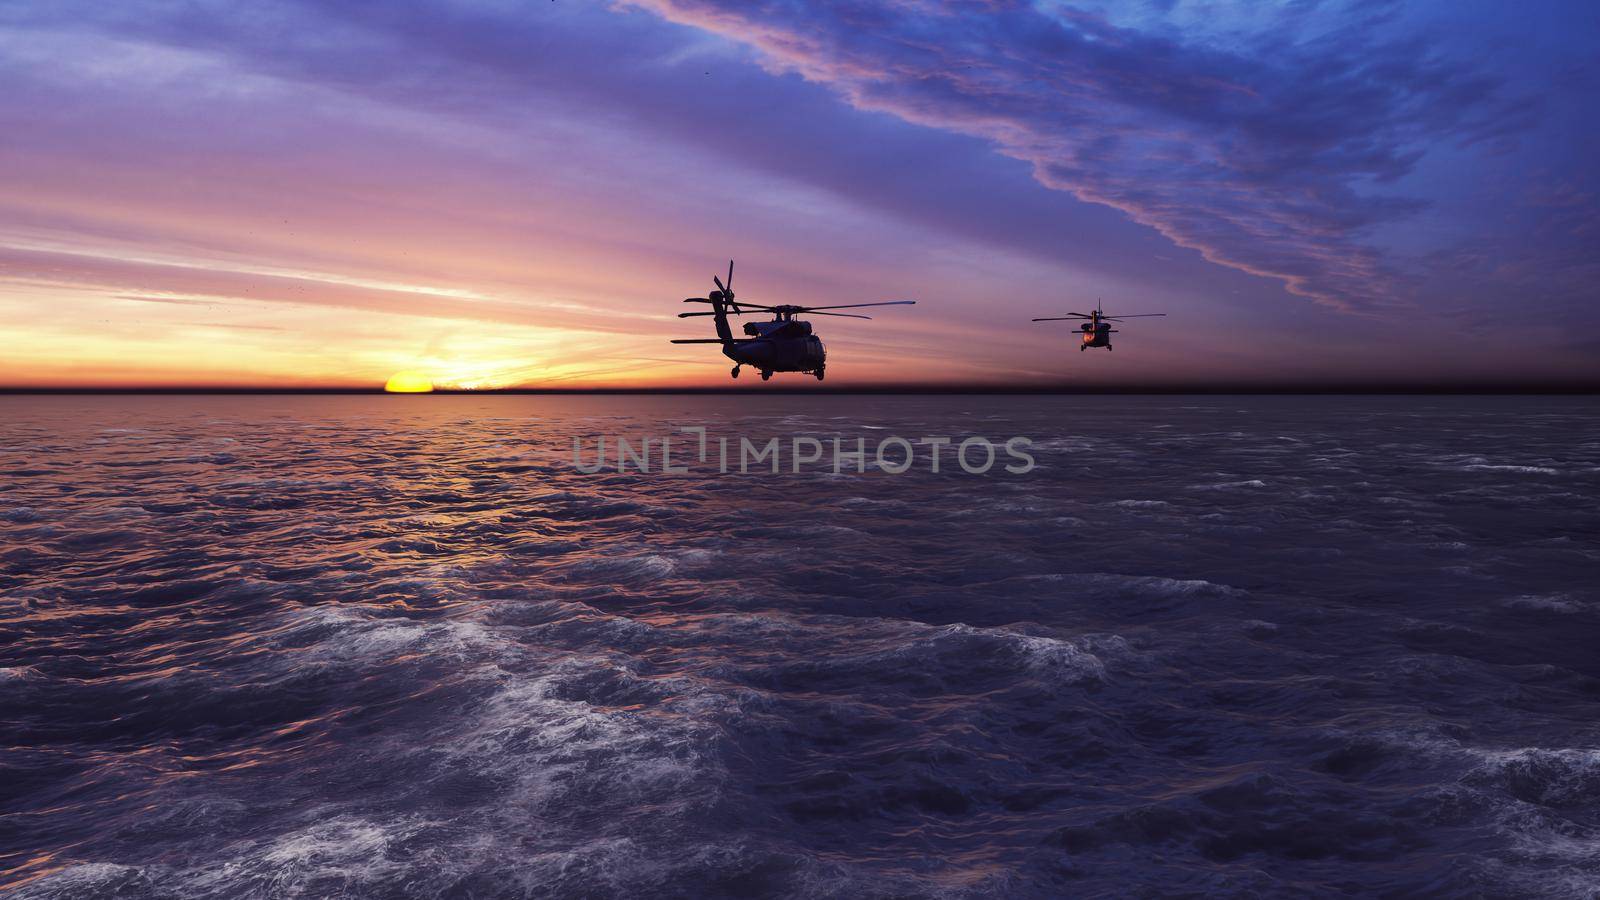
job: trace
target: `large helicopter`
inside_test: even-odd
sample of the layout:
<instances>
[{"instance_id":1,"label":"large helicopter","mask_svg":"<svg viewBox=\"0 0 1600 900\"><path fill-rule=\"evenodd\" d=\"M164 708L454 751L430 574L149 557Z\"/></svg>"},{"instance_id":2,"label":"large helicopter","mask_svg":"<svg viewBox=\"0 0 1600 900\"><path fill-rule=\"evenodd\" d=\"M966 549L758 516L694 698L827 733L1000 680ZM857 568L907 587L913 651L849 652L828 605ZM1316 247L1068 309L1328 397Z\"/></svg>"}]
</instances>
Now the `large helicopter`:
<instances>
[{"instance_id":1,"label":"large helicopter","mask_svg":"<svg viewBox=\"0 0 1600 900\"><path fill-rule=\"evenodd\" d=\"M869 316L828 311L841 309L893 305L911 305L916 302L907 300L825 306L761 305L737 301L732 288L734 265L730 259L727 284L714 274L713 279L718 289L705 298L689 298L683 302L711 304L711 312L680 312L679 317L712 316L718 337L706 339L673 339L674 344L720 343L723 354L735 362L730 374L735 378L739 377L742 365L757 368L765 382L775 372L796 372L813 374L819 381L824 379L826 352L823 342L813 333L811 323L794 318L800 314L808 314L869 319ZM745 338L734 338L727 318L729 314L743 315L748 309L773 313L774 319L764 322L745 322L742 327Z\"/></svg>"},{"instance_id":2,"label":"large helicopter","mask_svg":"<svg viewBox=\"0 0 1600 900\"><path fill-rule=\"evenodd\" d=\"M1080 352L1091 347L1104 347L1109 351L1113 350L1109 335L1117 332L1110 323L1133 317L1159 317L1167 314L1128 314L1112 316L1105 315L1098 301L1092 314L1071 313L1063 317L1033 318L1033 322L1050 321L1072 321L1080 319L1086 320L1081 325L1081 335Z\"/></svg>"}]
</instances>

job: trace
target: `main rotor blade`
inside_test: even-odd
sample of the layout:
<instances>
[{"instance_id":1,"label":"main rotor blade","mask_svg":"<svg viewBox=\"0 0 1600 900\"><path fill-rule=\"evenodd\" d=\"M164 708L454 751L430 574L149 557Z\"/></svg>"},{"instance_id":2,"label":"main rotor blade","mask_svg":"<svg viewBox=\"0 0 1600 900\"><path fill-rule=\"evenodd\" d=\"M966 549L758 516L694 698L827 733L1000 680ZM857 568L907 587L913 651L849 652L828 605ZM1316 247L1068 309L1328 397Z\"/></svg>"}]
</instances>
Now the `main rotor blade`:
<instances>
[{"instance_id":1,"label":"main rotor blade","mask_svg":"<svg viewBox=\"0 0 1600 900\"><path fill-rule=\"evenodd\" d=\"M676 315L680 318L710 316L715 316L716 312L687 312Z\"/></svg>"},{"instance_id":2,"label":"main rotor blade","mask_svg":"<svg viewBox=\"0 0 1600 900\"><path fill-rule=\"evenodd\" d=\"M1031 320L1035 322L1050 321L1071 321L1075 318L1082 318L1086 319L1090 317L1074 314L1070 316L1060 317L1051 317L1035 318Z\"/></svg>"},{"instance_id":3,"label":"main rotor blade","mask_svg":"<svg viewBox=\"0 0 1600 900\"><path fill-rule=\"evenodd\" d=\"M852 314L829 312L811 312L810 314L826 316L849 317L863 319L871 319L870 316L856 314Z\"/></svg>"},{"instance_id":4,"label":"main rotor blade","mask_svg":"<svg viewBox=\"0 0 1600 900\"><path fill-rule=\"evenodd\" d=\"M745 301L724 301L728 306L733 307L728 311L733 314L743 314L746 308L766 310L770 311L773 307L749 303ZM705 298L687 298L682 302L689 303L703 303L710 304L714 302L709 299Z\"/></svg>"},{"instance_id":5,"label":"main rotor blade","mask_svg":"<svg viewBox=\"0 0 1600 900\"><path fill-rule=\"evenodd\" d=\"M722 339L714 338L708 338L704 339L670 339L669 342L676 344L720 344L725 343ZM745 344L767 340L764 338L756 338L752 339L731 339L726 343Z\"/></svg>"},{"instance_id":6,"label":"main rotor blade","mask_svg":"<svg viewBox=\"0 0 1600 900\"><path fill-rule=\"evenodd\" d=\"M804 311L837 309L895 305L914 305L917 301L909 300L900 300L898 301L890 301L867 303L821 306L815 306L801 307L800 309Z\"/></svg>"},{"instance_id":7,"label":"main rotor blade","mask_svg":"<svg viewBox=\"0 0 1600 900\"><path fill-rule=\"evenodd\" d=\"M1113 316L1102 316L1103 319L1117 320L1134 317L1163 317L1168 314L1120 314Z\"/></svg>"}]
</instances>

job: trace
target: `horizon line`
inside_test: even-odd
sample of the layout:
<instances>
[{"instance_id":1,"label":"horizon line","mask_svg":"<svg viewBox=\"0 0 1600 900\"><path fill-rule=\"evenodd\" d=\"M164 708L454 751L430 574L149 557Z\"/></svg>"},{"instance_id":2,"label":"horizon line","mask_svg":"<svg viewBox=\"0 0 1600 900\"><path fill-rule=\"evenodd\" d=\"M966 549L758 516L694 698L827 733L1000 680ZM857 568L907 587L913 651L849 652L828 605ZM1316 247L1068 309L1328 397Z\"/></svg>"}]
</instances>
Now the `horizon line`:
<instances>
[{"instance_id":1,"label":"horizon line","mask_svg":"<svg viewBox=\"0 0 1600 900\"><path fill-rule=\"evenodd\" d=\"M438 389L404 396L587 395L974 395L1225 395L1600 395L1600 381L1530 382L1517 383L1340 383L1336 382L1268 385L1225 382L1180 385L1159 383L1077 386L931 384L927 385L886 384L877 386L623 387L540 387L484 389ZM388 395L382 387L262 387L197 385L193 386L52 386L0 388L0 396L143 395Z\"/></svg>"}]
</instances>

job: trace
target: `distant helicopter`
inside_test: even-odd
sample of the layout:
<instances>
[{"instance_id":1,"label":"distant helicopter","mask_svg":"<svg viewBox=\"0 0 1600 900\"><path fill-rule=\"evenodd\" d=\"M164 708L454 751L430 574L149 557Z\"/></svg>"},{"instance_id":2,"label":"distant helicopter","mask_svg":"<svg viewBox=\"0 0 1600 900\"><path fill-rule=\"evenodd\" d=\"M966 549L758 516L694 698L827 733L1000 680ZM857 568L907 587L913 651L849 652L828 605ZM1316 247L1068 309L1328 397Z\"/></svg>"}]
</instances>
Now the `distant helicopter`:
<instances>
[{"instance_id":1,"label":"distant helicopter","mask_svg":"<svg viewBox=\"0 0 1600 900\"><path fill-rule=\"evenodd\" d=\"M768 306L736 301L732 287L734 264L730 259L727 284L714 274L713 279L719 289L705 298L689 298L683 302L711 304L711 312L680 312L679 317L713 316L718 337L713 339L673 339L674 344L721 344L723 354L735 362L730 375L738 379L742 366L748 365L758 369L763 380L769 380L774 372L812 373L820 382L824 378L826 353L823 343L813 333L811 323L794 318L798 313L870 319L869 316L823 311L849 308L915 304L909 300L811 307L790 305ZM743 315L747 309L774 313L774 319L764 322L745 322L742 329L747 338L734 338L729 325L727 314Z\"/></svg>"},{"instance_id":2,"label":"distant helicopter","mask_svg":"<svg viewBox=\"0 0 1600 900\"><path fill-rule=\"evenodd\" d=\"M1113 349L1108 335L1116 332L1109 323L1132 317L1152 317L1163 316L1167 314L1131 314L1112 316L1105 315L1098 302L1092 314L1071 313L1063 317L1033 318L1033 322L1052 321L1071 321L1077 319L1087 319L1081 325L1081 337L1080 352L1091 347L1105 347L1109 352Z\"/></svg>"}]
</instances>

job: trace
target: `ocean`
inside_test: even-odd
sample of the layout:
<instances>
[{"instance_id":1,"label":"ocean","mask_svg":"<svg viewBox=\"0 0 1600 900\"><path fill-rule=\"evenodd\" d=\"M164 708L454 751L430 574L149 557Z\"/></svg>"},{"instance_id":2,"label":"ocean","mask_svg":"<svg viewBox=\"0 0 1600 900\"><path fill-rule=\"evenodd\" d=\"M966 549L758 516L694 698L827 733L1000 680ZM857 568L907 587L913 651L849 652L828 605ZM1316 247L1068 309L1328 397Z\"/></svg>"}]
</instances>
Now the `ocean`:
<instances>
[{"instance_id":1,"label":"ocean","mask_svg":"<svg viewBox=\"0 0 1600 900\"><path fill-rule=\"evenodd\" d=\"M0 407L0 894L11 898L988 897L1235 895L1596 896L1600 876L1600 400L1556 397L967 397L762 395L726 396L7 396ZM600 439L670 437L682 471L591 468ZM700 460L696 426L718 439L779 440L779 468ZM959 465L957 445L979 435L1001 450L981 473ZM794 469L795 438L816 440L823 460ZM869 452L833 472L832 438ZM1012 437L1026 437L1030 468L1005 454ZM937 473L925 437L951 438Z\"/></svg>"}]
</instances>

